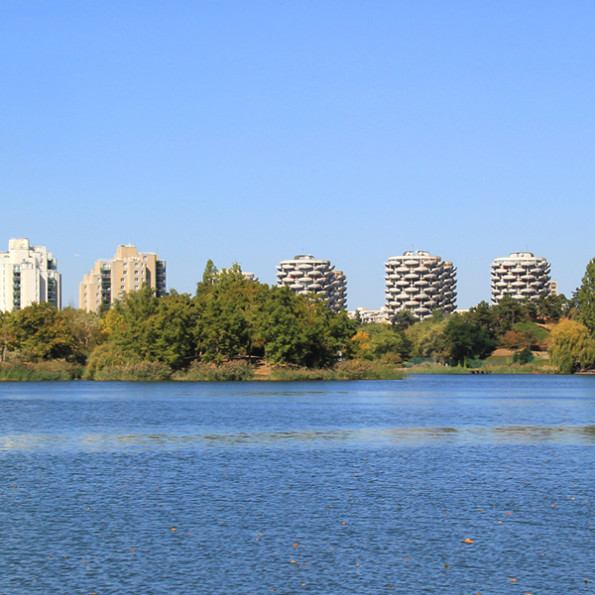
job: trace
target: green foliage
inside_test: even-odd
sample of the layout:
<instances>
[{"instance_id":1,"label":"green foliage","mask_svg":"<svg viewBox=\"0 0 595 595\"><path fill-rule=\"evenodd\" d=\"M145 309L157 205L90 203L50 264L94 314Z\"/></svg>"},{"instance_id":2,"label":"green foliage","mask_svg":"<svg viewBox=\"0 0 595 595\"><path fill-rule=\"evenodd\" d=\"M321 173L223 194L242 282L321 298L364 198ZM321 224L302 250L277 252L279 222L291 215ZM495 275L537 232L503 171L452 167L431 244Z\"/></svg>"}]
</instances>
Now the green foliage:
<instances>
[{"instance_id":1,"label":"green foliage","mask_svg":"<svg viewBox=\"0 0 595 595\"><path fill-rule=\"evenodd\" d=\"M116 302L104 318L104 327L108 343L117 351L121 351L128 360L131 353L140 360L151 361L158 361L174 369L179 369L188 365L195 358L196 350L195 328L199 310L194 300L188 294L179 294L173 290L169 295L160 298L156 297L153 289L145 286L140 291L127 293L121 301Z\"/></svg>"},{"instance_id":2,"label":"green foliage","mask_svg":"<svg viewBox=\"0 0 595 595\"><path fill-rule=\"evenodd\" d=\"M536 318L532 321L551 322L558 322L562 316L568 312L568 308L569 302L563 294L558 295L554 295L540 296L535 303L536 305Z\"/></svg>"},{"instance_id":3,"label":"green foliage","mask_svg":"<svg viewBox=\"0 0 595 595\"><path fill-rule=\"evenodd\" d=\"M87 380L94 380L102 370L112 368L119 368L142 363L143 360L139 353L129 348L122 348L114 342L107 342L98 346L93 350L88 359L83 378Z\"/></svg>"},{"instance_id":4,"label":"green foliage","mask_svg":"<svg viewBox=\"0 0 595 595\"><path fill-rule=\"evenodd\" d=\"M271 287L267 292L256 327L256 333L265 350L265 358L275 364L290 363L302 366L319 368L332 366L341 356L353 349L350 340L356 332L357 323L347 317L345 313L335 314L328 309L323 300L316 297L296 295L285 287Z\"/></svg>"},{"instance_id":5,"label":"green foliage","mask_svg":"<svg viewBox=\"0 0 595 595\"><path fill-rule=\"evenodd\" d=\"M339 363L332 368L308 368L291 366L274 368L271 375L271 380L291 382L294 381L325 381L348 380L394 380L403 378L403 374L401 370L396 370L394 366L377 362L351 360Z\"/></svg>"},{"instance_id":6,"label":"green foliage","mask_svg":"<svg viewBox=\"0 0 595 595\"><path fill-rule=\"evenodd\" d=\"M445 330L449 320L445 318L433 318L433 317L406 329L405 334L411 346L410 353L412 357L423 358L432 358L441 361L445 358L446 348Z\"/></svg>"},{"instance_id":7,"label":"green foliage","mask_svg":"<svg viewBox=\"0 0 595 595\"><path fill-rule=\"evenodd\" d=\"M367 360L391 359L395 362L395 356L399 362L409 358L411 350L411 342L406 336L402 328L381 323L371 323L363 326L362 331L367 337L365 348L361 348L360 357Z\"/></svg>"},{"instance_id":8,"label":"green foliage","mask_svg":"<svg viewBox=\"0 0 595 595\"><path fill-rule=\"evenodd\" d=\"M532 362L534 359L533 353L529 347L525 347L522 351L514 354L513 359L513 363L519 363L523 365Z\"/></svg>"},{"instance_id":9,"label":"green foliage","mask_svg":"<svg viewBox=\"0 0 595 595\"><path fill-rule=\"evenodd\" d=\"M508 331L512 329L513 325L528 319L526 304L507 295L498 303L492 307L493 325L492 336L499 337Z\"/></svg>"},{"instance_id":10,"label":"green foliage","mask_svg":"<svg viewBox=\"0 0 595 595\"><path fill-rule=\"evenodd\" d=\"M92 351L95 347L105 341L105 335L101 328L99 316L93 313L89 313L81 310L68 307L59 312L59 316L63 319L73 338L74 344L72 359L83 365Z\"/></svg>"},{"instance_id":11,"label":"green foliage","mask_svg":"<svg viewBox=\"0 0 595 595\"><path fill-rule=\"evenodd\" d=\"M82 374L82 368L74 364L61 360L51 360L51 361L8 363L0 363L0 380L5 381L66 381L80 378Z\"/></svg>"},{"instance_id":12,"label":"green foliage","mask_svg":"<svg viewBox=\"0 0 595 595\"><path fill-rule=\"evenodd\" d=\"M549 334L548 330L533 322L527 321L517 323L513 326L513 330L524 334L529 345L541 344L547 341Z\"/></svg>"},{"instance_id":13,"label":"green foliage","mask_svg":"<svg viewBox=\"0 0 595 595\"><path fill-rule=\"evenodd\" d=\"M552 364L556 365L560 373L567 374L584 369L592 365L595 361L595 341L586 326L578 321L564 320L551 330L549 341L549 351Z\"/></svg>"},{"instance_id":14,"label":"green foliage","mask_svg":"<svg viewBox=\"0 0 595 595\"><path fill-rule=\"evenodd\" d=\"M248 363L241 361L229 361L218 365L211 362L204 362L194 361L187 371L177 372L172 378L173 380L190 381L245 381L253 379L254 375L253 369Z\"/></svg>"},{"instance_id":15,"label":"green foliage","mask_svg":"<svg viewBox=\"0 0 595 595\"><path fill-rule=\"evenodd\" d=\"M138 363L131 363L119 366L105 367L95 373L93 380L100 381L136 381L147 382L166 381L170 379L171 371L168 366L160 362L150 361L143 361Z\"/></svg>"},{"instance_id":16,"label":"green foliage","mask_svg":"<svg viewBox=\"0 0 595 595\"><path fill-rule=\"evenodd\" d=\"M464 365L468 360L487 358L495 348L495 342L490 336L489 332L484 328L475 323L467 322L460 315L452 315L448 321L444 333L448 361L452 365Z\"/></svg>"},{"instance_id":17,"label":"green foliage","mask_svg":"<svg viewBox=\"0 0 595 595\"><path fill-rule=\"evenodd\" d=\"M584 324L588 328L591 333L595 332L595 257L588 264L577 295L578 305L578 320Z\"/></svg>"},{"instance_id":18,"label":"green foliage","mask_svg":"<svg viewBox=\"0 0 595 595\"><path fill-rule=\"evenodd\" d=\"M392 317L390 321L393 326L404 330L415 324L419 321L411 311L406 309L403 309L396 312L396 314Z\"/></svg>"},{"instance_id":19,"label":"green foliage","mask_svg":"<svg viewBox=\"0 0 595 595\"><path fill-rule=\"evenodd\" d=\"M202 360L220 363L226 359L241 356L249 356L262 353L262 348L257 337L258 320L262 312L262 307L268 287L255 281L247 280L244 276L239 265L235 264L229 269L223 269L220 273L209 260L202 282L198 284L196 298L198 314L195 331L196 339L196 349Z\"/></svg>"},{"instance_id":20,"label":"green foliage","mask_svg":"<svg viewBox=\"0 0 595 595\"><path fill-rule=\"evenodd\" d=\"M53 306L47 303L31 305L14 313L13 318L15 338L14 343L15 347L24 353L29 361L35 361L55 359L65 359L71 361L77 359L77 342L72 330L68 325L64 316Z\"/></svg>"}]
</instances>

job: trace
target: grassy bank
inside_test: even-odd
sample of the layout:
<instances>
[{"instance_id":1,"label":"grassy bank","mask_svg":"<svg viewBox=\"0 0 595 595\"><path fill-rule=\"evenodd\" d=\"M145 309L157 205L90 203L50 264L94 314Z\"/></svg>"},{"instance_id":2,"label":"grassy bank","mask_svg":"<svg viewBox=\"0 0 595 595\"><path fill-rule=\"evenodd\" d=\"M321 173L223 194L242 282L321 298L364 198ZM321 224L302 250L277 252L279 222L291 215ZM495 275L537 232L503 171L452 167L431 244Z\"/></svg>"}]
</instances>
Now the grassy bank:
<instances>
[{"instance_id":1,"label":"grassy bank","mask_svg":"<svg viewBox=\"0 0 595 595\"><path fill-rule=\"evenodd\" d=\"M330 381L337 380L379 380L402 379L403 375L402 370L398 369L393 365L383 364L375 362L359 361L347 361L336 365L334 368L326 369L314 369L290 367L281 367L273 368L270 375L269 380L278 381L297 381L320 380Z\"/></svg>"},{"instance_id":2,"label":"grassy bank","mask_svg":"<svg viewBox=\"0 0 595 595\"><path fill-rule=\"evenodd\" d=\"M403 375L402 371L391 364L363 361L348 361L337 364L334 368L322 369L308 368L293 366L271 366L260 362L258 366L242 360L235 360L218 364L203 362L193 362L189 369L172 372L165 364L157 362L138 362L127 364L112 365L96 369L88 368L83 375L83 379L99 381L150 381L220 382L262 380L267 381L352 380L401 379Z\"/></svg>"},{"instance_id":3,"label":"grassy bank","mask_svg":"<svg viewBox=\"0 0 595 595\"><path fill-rule=\"evenodd\" d=\"M478 371L484 371L491 374L517 374L521 375L528 374L553 374L557 373L557 369L546 359L539 360L537 359L529 363L512 363L509 358L490 359L480 362L477 366L467 368L462 366L451 367L436 363L425 363L413 366L407 369L407 373L416 374L438 374L461 375L471 374Z\"/></svg>"},{"instance_id":4,"label":"grassy bank","mask_svg":"<svg viewBox=\"0 0 595 595\"><path fill-rule=\"evenodd\" d=\"M62 360L53 360L31 363L0 363L0 381L65 381L82 378L83 368L74 364L69 363Z\"/></svg>"},{"instance_id":5,"label":"grassy bank","mask_svg":"<svg viewBox=\"0 0 595 595\"><path fill-rule=\"evenodd\" d=\"M172 380L181 381L208 381L212 382L231 381L245 381L254 379L254 367L243 361L231 361L218 365L213 363L201 362L194 362L188 370L175 372L172 376Z\"/></svg>"}]
</instances>

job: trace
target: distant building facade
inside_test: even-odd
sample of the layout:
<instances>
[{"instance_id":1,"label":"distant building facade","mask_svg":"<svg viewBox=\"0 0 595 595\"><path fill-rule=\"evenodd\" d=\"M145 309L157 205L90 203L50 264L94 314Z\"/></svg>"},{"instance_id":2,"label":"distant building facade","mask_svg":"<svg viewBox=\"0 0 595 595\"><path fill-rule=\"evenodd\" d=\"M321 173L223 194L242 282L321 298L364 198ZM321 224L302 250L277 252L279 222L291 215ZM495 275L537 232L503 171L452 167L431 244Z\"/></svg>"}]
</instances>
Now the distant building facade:
<instances>
[{"instance_id":1,"label":"distant building facade","mask_svg":"<svg viewBox=\"0 0 595 595\"><path fill-rule=\"evenodd\" d=\"M299 255L291 260L283 260L277 267L277 285L286 286L296 293L304 295L312 293L322 296L327 302L329 309L337 313L346 306L346 278L342 271L336 270L329 260L316 259L311 255Z\"/></svg>"},{"instance_id":2,"label":"distant building facade","mask_svg":"<svg viewBox=\"0 0 595 595\"><path fill-rule=\"evenodd\" d=\"M79 286L79 308L91 312L97 312L109 308L113 302L120 299L128 292L138 291L144 285L154 288L158 298L166 294L166 263L158 258L157 254L151 253L139 253L134 245L119 245L116 254L112 260L97 261L93 269L85 276Z\"/></svg>"},{"instance_id":3,"label":"distant building facade","mask_svg":"<svg viewBox=\"0 0 595 595\"><path fill-rule=\"evenodd\" d=\"M439 256L434 256L424 251L407 251L402 256L391 256L385 264L385 308L391 317L401 310L408 310L415 316L421 320L429 317L435 309L449 313L454 311L456 307L456 280L455 275L456 269L451 262L442 260Z\"/></svg>"},{"instance_id":4,"label":"distant building facade","mask_svg":"<svg viewBox=\"0 0 595 595\"><path fill-rule=\"evenodd\" d=\"M61 306L61 276L57 270L57 261L45 246L31 246L29 239L22 238L9 240L8 251L0 254L0 311L13 311L22 309L34 303L48 302L60 310Z\"/></svg>"},{"instance_id":5,"label":"distant building facade","mask_svg":"<svg viewBox=\"0 0 595 595\"><path fill-rule=\"evenodd\" d=\"M351 319L359 320L362 324L379 323L386 323L390 321L390 317L388 311L384 307L379 310L374 310L364 307L359 307L353 311L349 311L348 314Z\"/></svg>"},{"instance_id":6,"label":"distant building facade","mask_svg":"<svg viewBox=\"0 0 595 595\"><path fill-rule=\"evenodd\" d=\"M522 300L526 299L535 300L540 297L550 295L552 288L550 277L550 265L544 257L536 257L530 252L516 252L507 257L496 258L491 265L491 300L493 304L497 304L507 295L515 299Z\"/></svg>"}]
</instances>

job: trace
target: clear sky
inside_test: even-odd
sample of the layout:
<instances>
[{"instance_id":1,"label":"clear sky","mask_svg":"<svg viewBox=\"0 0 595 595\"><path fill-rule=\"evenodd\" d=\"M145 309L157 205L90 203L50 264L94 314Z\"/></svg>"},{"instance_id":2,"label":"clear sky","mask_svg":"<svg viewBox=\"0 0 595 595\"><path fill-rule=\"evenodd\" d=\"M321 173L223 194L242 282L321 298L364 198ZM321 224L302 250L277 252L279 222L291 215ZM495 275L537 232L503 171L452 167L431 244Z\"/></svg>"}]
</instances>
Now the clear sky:
<instances>
[{"instance_id":1,"label":"clear sky","mask_svg":"<svg viewBox=\"0 0 595 595\"><path fill-rule=\"evenodd\" d=\"M428 1L316 0L38 1L0 2L0 250L6 250L9 237L25 237L53 252L63 276L64 305L78 305L78 284L98 259L113 257L117 244L130 243L167 261L167 287L192 293L209 257L221 268L237 262L264 282L274 283L277 262L306 252L330 260L348 276L348 307L380 307L384 300L384 261L409 249L427 250L453 262L457 268L458 307L466 308L489 298L489 265L495 257L526 250L549 259L560 290L568 295L579 285L587 263L595 254L595 4L588 1Z\"/></svg>"}]
</instances>

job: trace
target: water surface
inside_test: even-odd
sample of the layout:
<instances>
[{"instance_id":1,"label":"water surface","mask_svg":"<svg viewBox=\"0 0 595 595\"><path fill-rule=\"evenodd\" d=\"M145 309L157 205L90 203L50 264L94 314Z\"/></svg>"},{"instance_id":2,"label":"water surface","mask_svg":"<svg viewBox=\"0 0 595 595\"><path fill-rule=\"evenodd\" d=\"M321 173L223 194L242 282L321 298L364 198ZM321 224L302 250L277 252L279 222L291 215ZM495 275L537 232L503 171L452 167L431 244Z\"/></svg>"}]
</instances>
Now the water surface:
<instances>
[{"instance_id":1,"label":"water surface","mask_svg":"<svg viewBox=\"0 0 595 595\"><path fill-rule=\"evenodd\" d=\"M1 383L0 388L0 538L0 593L483 593L593 593L595 582L593 543L594 508L595 378L538 376L413 376L401 381L278 383Z\"/></svg>"}]
</instances>

